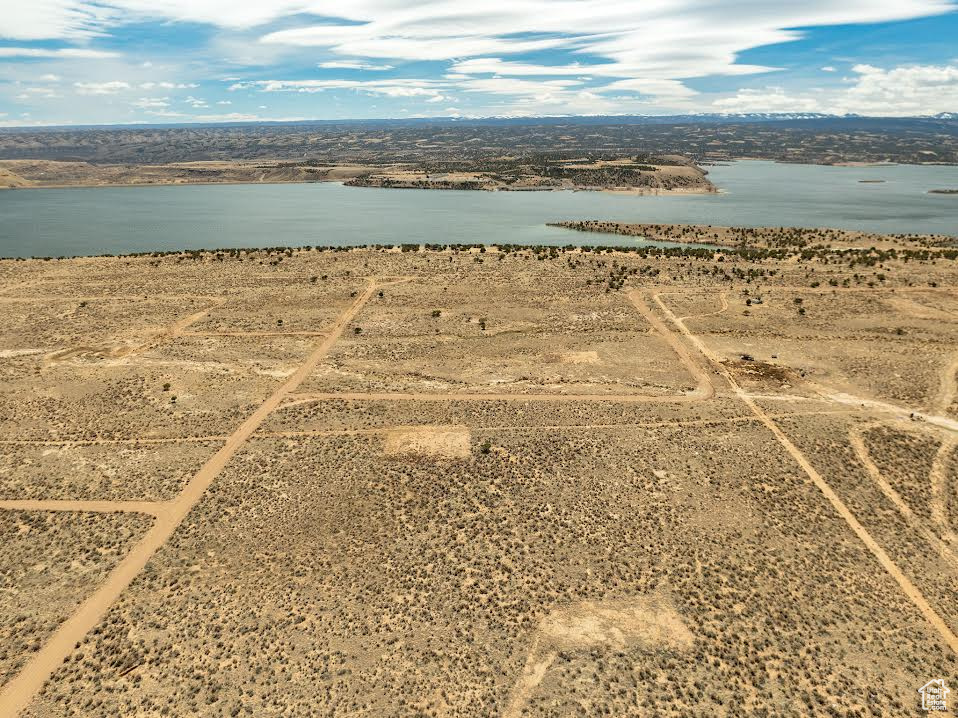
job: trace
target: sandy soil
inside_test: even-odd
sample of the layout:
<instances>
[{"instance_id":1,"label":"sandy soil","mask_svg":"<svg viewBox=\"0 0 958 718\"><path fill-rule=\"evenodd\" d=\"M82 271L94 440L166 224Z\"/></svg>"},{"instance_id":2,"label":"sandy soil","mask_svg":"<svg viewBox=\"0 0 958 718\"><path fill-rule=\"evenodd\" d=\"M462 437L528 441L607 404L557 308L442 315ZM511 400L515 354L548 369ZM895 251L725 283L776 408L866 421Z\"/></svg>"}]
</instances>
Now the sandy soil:
<instances>
[{"instance_id":1,"label":"sandy soil","mask_svg":"<svg viewBox=\"0 0 958 718\"><path fill-rule=\"evenodd\" d=\"M529 715L906 715L917 710L917 689L932 676L958 681L958 570L954 510L958 409L955 403L958 277L952 255L926 246L920 256L887 255L869 265L840 242L834 250L778 255L558 251L317 251L0 262L0 531L4 532L0 601L2 715L104 715Z\"/></svg>"}]
</instances>

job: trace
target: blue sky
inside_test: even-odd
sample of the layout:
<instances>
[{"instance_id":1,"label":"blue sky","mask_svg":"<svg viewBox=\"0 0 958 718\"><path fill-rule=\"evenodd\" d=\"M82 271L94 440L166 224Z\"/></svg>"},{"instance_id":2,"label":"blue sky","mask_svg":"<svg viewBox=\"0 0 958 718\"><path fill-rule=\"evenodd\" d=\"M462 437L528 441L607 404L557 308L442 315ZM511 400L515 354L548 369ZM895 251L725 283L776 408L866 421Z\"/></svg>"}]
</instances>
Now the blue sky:
<instances>
[{"instance_id":1,"label":"blue sky","mask_svg":"<svg viewBox=\"0 0 958 718\"><path fill-rule=\"evenodd\" d=\"M746 0L490 0L481 4L453 0L351 0L347 3L299 0L0 0L0 124L153 123L442 116L699 113L704 112L813 112L908 115L958 110L958 0L806 0L799 4Z\"/></svg>"}]
</instances>

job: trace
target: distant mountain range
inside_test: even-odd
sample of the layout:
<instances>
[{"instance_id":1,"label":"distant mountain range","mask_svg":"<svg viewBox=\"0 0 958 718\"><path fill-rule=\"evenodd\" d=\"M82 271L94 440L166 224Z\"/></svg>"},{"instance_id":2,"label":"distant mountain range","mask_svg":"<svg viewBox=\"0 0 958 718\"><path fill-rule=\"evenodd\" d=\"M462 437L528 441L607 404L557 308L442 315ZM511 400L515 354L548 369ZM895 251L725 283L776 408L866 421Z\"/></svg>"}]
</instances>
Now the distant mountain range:
<instances>
[{"instance_id":1,"label":"distant mountain range","mask_svg":"<svg viewBox=\"0 0 958 718\"><path fill-rule=\"evenodd\" d=\"M946 112L930 115L907 117L876 117L853 114L838 115L834 114L804 112L800 113L710 113L675 115L611 115L575 116L507 117L469 118L451 118L438 120L466 124L517 124L582 124L615 125L728 124L807 121L816 122L840 122L844 121L892 124L907 122L951 121L958 120L958 112ZM400 123L416 122L423 123L437 122L436 119L419 118L394 121Z\"/></svg>"},{"instance_id":2,"label":"distant mountain range","mask_svg":"<svg viewBox=\"0 0 958 718\"><path fill-rule=\"evenodd\" d=\"M838 115L832 114L803 112L799 113L712 113L673 115L587 115L510 117L506 116L474 118L442 117L279 121L265 122L245 121L222 123L188 123L101 125L73 125L63 126L0 128L0 133L37 132L85 129L97 130L114 129L169 129L191 127L318 126L376 126L393 127L454 124L472 126L575 125L649 125L782 123L805 127L816 126L827 127L833 125L848 128L906 128L910 125L926 126L942 122L951 130L958 119L958 112L944 112L933 115L902 117L876 117L852 114Z\"/></svg>"}]
</instances>

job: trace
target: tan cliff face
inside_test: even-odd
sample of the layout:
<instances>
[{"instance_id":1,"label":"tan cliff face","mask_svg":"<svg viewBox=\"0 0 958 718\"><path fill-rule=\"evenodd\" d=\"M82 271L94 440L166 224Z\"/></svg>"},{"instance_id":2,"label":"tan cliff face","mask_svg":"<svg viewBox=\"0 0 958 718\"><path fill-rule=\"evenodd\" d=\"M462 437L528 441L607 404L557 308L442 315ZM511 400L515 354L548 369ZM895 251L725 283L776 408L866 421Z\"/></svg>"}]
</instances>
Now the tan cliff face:
<instances>
[{"instance_id":1,"label":"tan cliff face","mask_svg":"<svg viewBox=\"0 0 958 718\"><path fill-rule=\"evenodd\" d=\"M17 174L9 168L0 164L0 189L9 188L9 189L33 186L32 182Z\"/></svg>"},{"instance_id":2,"label":"tan cliff face","mask_svg":"<svg viewBox=\"0 0 958 718\"><path fill-rule=\"evenodd\" d=\"M912 714L928 676L956 676L958 586L954 576L958 458L958 254L894 237L896 252L853 247L842 234L819 236L814 252L786 229L748 236L754 251L476 247L324 251L292 248L0 262L0 715L368 715L702 715Z\"/></svg>"}]
</instances>

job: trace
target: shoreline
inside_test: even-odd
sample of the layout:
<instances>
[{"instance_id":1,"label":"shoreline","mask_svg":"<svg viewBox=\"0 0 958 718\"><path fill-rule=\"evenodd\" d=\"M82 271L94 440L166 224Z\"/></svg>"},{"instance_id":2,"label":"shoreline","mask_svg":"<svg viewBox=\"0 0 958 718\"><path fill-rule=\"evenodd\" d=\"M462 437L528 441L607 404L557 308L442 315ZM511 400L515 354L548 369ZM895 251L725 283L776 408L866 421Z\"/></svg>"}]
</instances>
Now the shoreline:
<instances>
[{"instance_id":1,"label":"shoreline","mask_svg":"<svg viewBox=\"0 0 958 718\"><path fill-rule=\"evenodd\" d=\"M79 189L143 188L158 187L215 186L305 185L334 183L357 189L439 191L459 192L510 193L543 192L591 192L630 196L710 195L725 193L722 189L713 185L712 188L606 188L584 187L466 189L418 187L387 187L351 185L344 179L330 179L304 180L238 181L174 182L126 183L82 183L17 186L0 186L0 191Z\"/></svg>"},{"instance_id":2,"label":"shoreline","mask_svg":"<svg viewBox=\"0 0 958 718\"><path fill-rule=\"evenodd\" d=\"M102 184L88 183L82 183L47 185L35 185L16 187L6 187L0 186L0 191L45 190L68 189L101 189L124 188L170 187L189 186L214 186L218 185L231 186L248 185L252 186L265 185L300 185L330 183L338 183L343 184L344 180L334 179L333 180L271 181L224 181L202 182L162 182L140 183L106 183Z\"/></svg>"},{"instance_id":3,"label":"shoreline","mask_svg":"<svg viewBox=\"0 0 958 718\"><path fill-rule=\"evenodd\" d=\"M568 220L547 223L548 226L584 233L632 237L657 242L669 242L679 246L702 245L730 249L769 249L791 247L814 249L823 246L840 246L847 249L885 249L918 247L939 250L952 250L958 241L956 236L919 234L905 235L884 234L834 228L778 227L741 227L670 223L648 223L642 224L595 220Z\"/></svg>"},{"instance_id":4,"label":"shoreline","mask_svg":"<svg viewBox=\"0 0 958 718\"><path fill-rule=\"evenodd\" d=\"M339 177L315 179L277 179L258 181L244 180L122 182L73 182L61 184L29 184L10 186L2 184L2 175L0 175L0 191L23 190L124 188L191 186L214 186L306 184L339 183L347 186L370 189L414 189L430 191L443 190L462 192L597 192L622 196L670 196L724 194L726 190L709 182L709 187L682 187L668 188L646 187L544 187L512 188L506 187L474 188L379 186L348 184L354 177ZM737 162L767 162L783 165L833 167L848 169L886 168L901 166L926 167L958 167L958 164L942 163L917 163L859 162L825 163L790 162L752 157L737 157L722 163L727 166ZM954 192L929 190L927 194L950 195ZM0 171L4 170L3 163L20 160L0 160ZM356 167L356 165L343 165L343 167ZM861 180L867 184L873 180Z\"/></svg>"}]
</instances>

